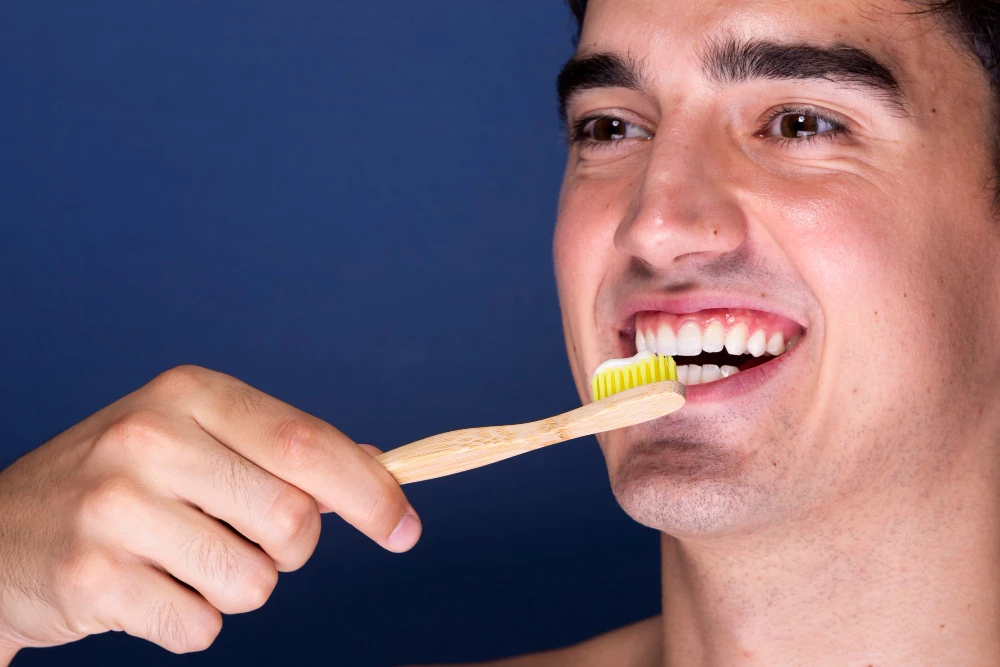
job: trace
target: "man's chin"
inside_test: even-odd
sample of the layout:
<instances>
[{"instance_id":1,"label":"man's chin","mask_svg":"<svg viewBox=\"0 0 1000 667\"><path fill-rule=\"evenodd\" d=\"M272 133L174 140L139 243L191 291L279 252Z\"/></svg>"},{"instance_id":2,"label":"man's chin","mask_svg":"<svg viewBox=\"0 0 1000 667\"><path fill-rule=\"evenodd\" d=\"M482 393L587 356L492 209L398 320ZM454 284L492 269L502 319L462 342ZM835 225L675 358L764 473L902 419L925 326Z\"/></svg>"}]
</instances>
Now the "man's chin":
<instances>
[{"instance_id":1,"label":"man's chin","mask_svg":"<svg viewBox=\"0 0 1000 667\"><path fill-rule=\"evenodd\" d=\"M763 492L767 484L756 475L746 453L733 448L705 443L659 440L623 442L614 437L602 444L608 464L611 486L617 501L629 516L639 523L679 538L715 536L750 529L773 510Z\"/></svg>"}]
</instances>

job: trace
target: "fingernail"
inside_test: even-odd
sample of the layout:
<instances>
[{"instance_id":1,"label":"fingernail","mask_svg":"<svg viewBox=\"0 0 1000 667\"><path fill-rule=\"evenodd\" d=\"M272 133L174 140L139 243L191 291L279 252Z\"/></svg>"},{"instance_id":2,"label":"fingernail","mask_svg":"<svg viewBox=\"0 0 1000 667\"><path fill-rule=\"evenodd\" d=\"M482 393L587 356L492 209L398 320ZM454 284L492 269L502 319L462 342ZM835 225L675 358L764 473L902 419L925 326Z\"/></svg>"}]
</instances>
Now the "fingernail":
<instances>
[{"instance_id":1,"label":"fingernail","mask_svg":"<svg viewBox=\"0 0 1000 667\"><path fill-rule=\"evenodd\" d=\"M388 545L393 551L400 552L405 551L413 547L418 540L421 529L420 523L416 516L412 513L407 513L401 520L388 538Z\"/></svg>"}]
</instances>

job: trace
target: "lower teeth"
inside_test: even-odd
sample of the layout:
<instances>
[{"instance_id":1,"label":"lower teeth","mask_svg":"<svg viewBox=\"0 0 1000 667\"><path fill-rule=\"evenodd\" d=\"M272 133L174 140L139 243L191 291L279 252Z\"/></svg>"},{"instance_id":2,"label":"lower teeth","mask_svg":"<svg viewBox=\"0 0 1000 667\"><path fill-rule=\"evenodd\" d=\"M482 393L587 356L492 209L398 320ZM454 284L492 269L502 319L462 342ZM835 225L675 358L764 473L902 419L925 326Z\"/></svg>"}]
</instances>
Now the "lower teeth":
<instances>
[{"instance_id":1,"label":"lower teeth","mask_svg":"<svg viewBox=\"0 0 1000 667\"><path fill-rule=\"evenodd\" d=\"M711 364L705 364L703 365L678 365L677 369L678 381L686 385L693 385L711 382L733 375L739 372L737 367L728 365L722 366Z\"/></svg>"}]
</instances>

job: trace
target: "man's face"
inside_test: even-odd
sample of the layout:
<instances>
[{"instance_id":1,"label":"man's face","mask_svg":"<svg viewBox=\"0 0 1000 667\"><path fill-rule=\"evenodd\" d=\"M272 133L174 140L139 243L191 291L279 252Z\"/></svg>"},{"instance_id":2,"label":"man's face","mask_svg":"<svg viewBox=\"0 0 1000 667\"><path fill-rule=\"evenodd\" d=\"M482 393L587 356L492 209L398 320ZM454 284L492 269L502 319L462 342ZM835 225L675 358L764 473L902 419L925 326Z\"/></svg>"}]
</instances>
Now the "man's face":
<instances>
[{"instance_id":1,"label":"man's face","mask_svg":"<svg viewBox=\"0 0 1000 667\"><path fill-rule=\"evenodd\" d=\"M994 411L1000 356L998 317L1000 227L991 209L989 88L983 69L931 18L914 18L914 5L836 0L792 4L785 0L591 0L574 66L563 76L571 143L561 196L554 252L567 346L579 392L589 400L589 378L601 361L630 356L641 346L672 354L688 374L688 405L671 416L600 437L617 500L636 520L675 535L706 535L743 530L937 489L978 450L967 443Z\"/></svg>"}]
</instances>

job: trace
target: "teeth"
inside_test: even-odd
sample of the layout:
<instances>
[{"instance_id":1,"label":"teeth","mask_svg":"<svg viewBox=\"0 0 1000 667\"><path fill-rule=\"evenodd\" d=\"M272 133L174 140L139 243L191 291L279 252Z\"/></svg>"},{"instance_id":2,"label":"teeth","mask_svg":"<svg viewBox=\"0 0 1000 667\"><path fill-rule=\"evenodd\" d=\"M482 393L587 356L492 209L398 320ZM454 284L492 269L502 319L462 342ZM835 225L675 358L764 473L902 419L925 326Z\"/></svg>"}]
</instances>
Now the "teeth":
<instances>
[{"instance_id":1,"label":"teeth","mask_svg":"<svg viewBox=\"0 0 1000 667\"><path fill-rule=\"evenodd\" d=\"M676 341L677 355L682 356L696 356L702 352L702 333L700 328L695 322L688 322L681 326L680 330L677 335Z\"/></svg>"},{"instance_id":2,"label":"teeth","mask_svg":"<svg viewBox=\"0 0 1000 667\"><path fill-rule=\"evenodd\" d=\"M777 356L781 354L785 351L785 347L783 335L779 332L777 332L768 340L766 348L767 353L774 356Z\"/></svg>"},{"instance_id":3,"label":"teeth","mask_svg":"<svg viewBox=\"0 0 1000 667\"><path fill-rule=\"evenodd\" d=\"M721 370L719 366L711 364L706 364L702 365L701 376L701 382L704 383L712 382L721 378Z\"/></svg>"},{"instance_id":4,"label":"teeth","mask_svg":"<svg viewBox=\"0 0 1000 667\"><path fill-rule=\"evenodd\" d=\"M688 386L692 385L710 383L735 374L739 372L737 368L733 366L724 366L720 367L712 364L698 365L690 365L677 366L678 381Z\"/></svg>"},{"instance_id":5,"label":"teeth","mask_svg":"<svg viewBox=\"0 0 1000 667\"><path fill-rule=\"evenodd\" d=\"M748 333L746 324L739 323L731 329L725 339L725 347L728 353L734 355L743 355L746 351Z\"/></svg>"},{"instance_id":6,"label":"teeth","mask_svg":"<svg viewBox=\"0 0 1000 667\"><path fill-rule=\"evenodd\" d=\"M705 330L703 334L702 345L703 351L712 353L721 351L724 347L725 335L724 329L721 323L716 321L712 321Z\"/></svg>"},{"instance_id":7,"label":"teeth","mask_svg":"<svg viewBox=\"0 0 1000 667\"><path fill-rule=\"evenodd\" d=\"M727 332L723 322L710 317L703 330L697 321L686 321L676 333L670 324L661 324L658 329L636 329L635 340L637 353L646 351L666 356L696 356L702 353L718 353L724 349L732 356L749 355L759 357L765 354L778 356L793 348L801 338L801 333L786 341L783 331L774 332L768 337L764 327L758 328L750 335L748 325L743 322L736 323ZM726 366L686 364L678 366L678 380L685 384L692 385L713 382L740 372L736 366Z\"/></svg>"},{"instance_id":8,"label":"teeth","mask_svg":"<svg viewBox=\"0 0 1000 667\"><path fill-rule=\"evenodd\" d=\"M747 340L746 347L746 351L755 357L759 357L765 352L765 335L763 330L759 329Z\"/></svg>"},{"instance_id":9,"label":"teeth","mask_svg":"<svg viewBox=\"0 0 1000 667\"><path fill-rule=\"evenodd\" d=\"M659 330L656 337L656 343L657 353L661 355L672 356L678 355L678 339L669 325L662 325ZM684 329L682 326L681 332L683 333Z\"/></svg>"}]
</instances>

